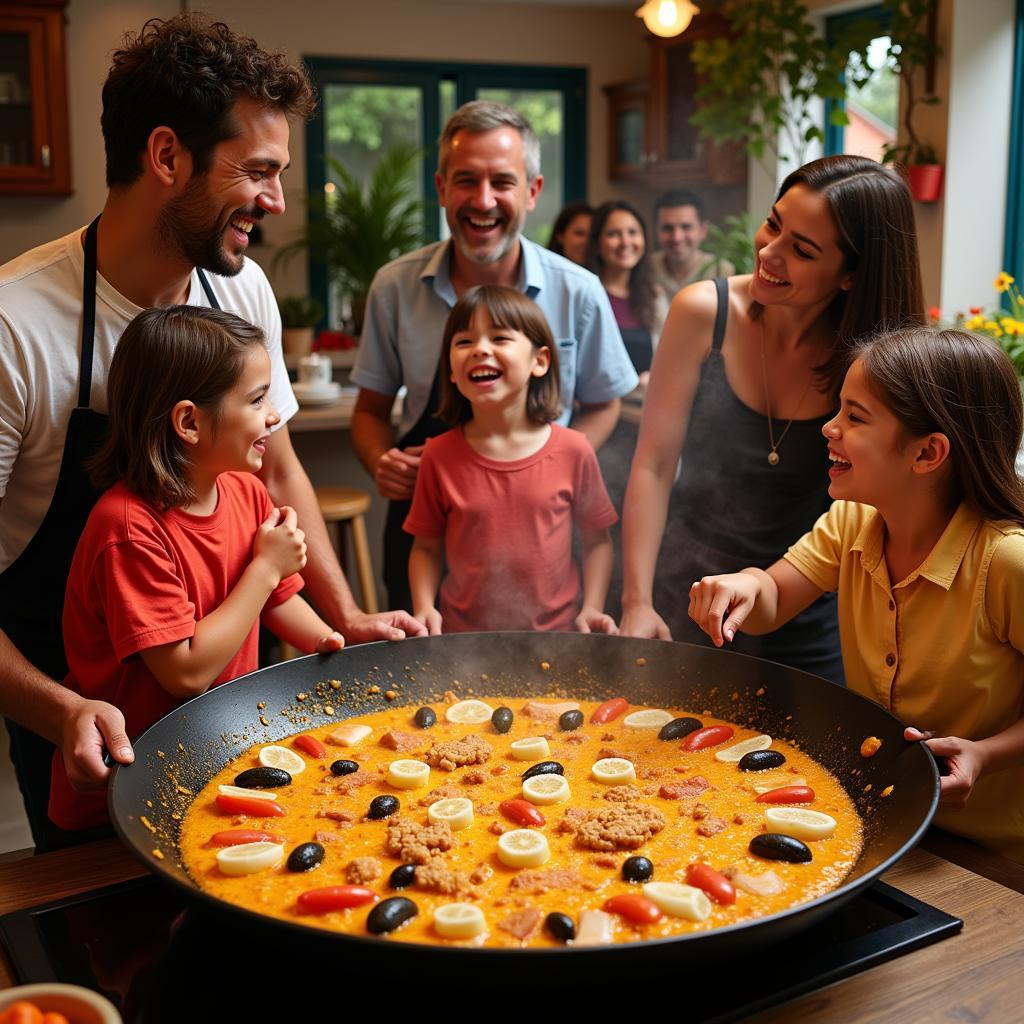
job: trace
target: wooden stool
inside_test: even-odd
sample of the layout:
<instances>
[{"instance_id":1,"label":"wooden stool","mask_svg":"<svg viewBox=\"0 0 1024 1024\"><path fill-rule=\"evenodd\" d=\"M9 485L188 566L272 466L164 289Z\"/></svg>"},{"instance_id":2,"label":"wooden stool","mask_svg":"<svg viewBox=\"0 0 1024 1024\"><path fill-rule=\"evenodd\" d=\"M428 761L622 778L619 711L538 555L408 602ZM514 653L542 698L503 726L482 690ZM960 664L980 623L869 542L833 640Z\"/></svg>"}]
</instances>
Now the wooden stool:
<instances>
[{"instance_id":1,"label":"wooden stool","mask_svg":"<svg viewBox=\"0 0 1024 1024\"><path fill-rule=\"evenodd\" d=\"M345 565L345 524L350 524L354 556L364 611L375 614L379 609L375 581L364 517L371 505L371 495L367 492L356 488L327 486L318 486L314 488L320 509L329 531L335 531L335 544L341 564Z\"/></svg>"}]
</instances>

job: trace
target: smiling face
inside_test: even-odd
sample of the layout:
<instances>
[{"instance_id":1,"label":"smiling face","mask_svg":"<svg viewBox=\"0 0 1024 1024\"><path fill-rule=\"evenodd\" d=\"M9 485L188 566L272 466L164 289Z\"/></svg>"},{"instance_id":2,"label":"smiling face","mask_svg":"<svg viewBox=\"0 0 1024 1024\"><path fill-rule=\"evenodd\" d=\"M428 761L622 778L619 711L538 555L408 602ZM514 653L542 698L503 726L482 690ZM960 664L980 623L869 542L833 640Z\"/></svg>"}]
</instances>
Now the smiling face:
<instances>
[{"instance_id":1,"label":"smiling face","mask_svg":"<svg viewBox=\"0 0 1024 1024\"><path fill-rule=\"evenodd\" d=\"M598 255L606 268L616 270L633 270L645 253L645 241L643 228L635 216L625 210L615 210L607 217L597 242Z\"/></svg>"},{"instance_id":2,"label":"smiling face","mask_svg":"<svg viewBox=\"0 0 1024 1024\"><path fill-rule=\"evenodd\" d=\"M756 260L751 286L751 298L764 305L811 306L829 303L840 290L849 290L853 283L853 274L845 268L845 256L839 246L838 229L825 196L799 184L789 189L778 201L756 234L754 241Z\"/></svg>"},{"instance_id":3,"label":"smiling face","mask_svg":"<svg viewBox=\"0 0 1024 1024\"><path fill-rule=\"evenodd\" d=\"M502 127L490 131L475 133L463 130L457 133L452 141L443 173L439 171L435 177L440 202L445 210L447 223L459 254L472 263L492 265L512 253L518 258L517 244L527 213L534 208L543 183L541 175L528 183L524 161L522 138L514 128Z\"/></svg>"},{"instance_id":4,"label":"smiling face","mask_svg":"<svg viewBox=\"0 0 1024 1024\"><path fill-rule=\"evenodd\" d=\"M521 404L525 411L528 386L532 378L542 377L549 371L550 353L546 346L539 348L521 331L492 324L487 309L481 306L474 310L468 329L453 334L449 353L450 378L462 395L475 407L480 403L507 405Z\"/></svg>"},{"instance_id":5,"label":"smiling face","mask_svg":"<svg viewBox=\"0 0 1024 1024\"><path fill-rule=\"evenodd\" d=\"M692 260L708 232L707 222L702 222L696 207L689 205L670 207L662 207L657 212L657 233L660 246L671 264L686 265Z\"/></svg>"},{"instance_id":6,"label":"smiling face","mask_svg":"<svg viewBox=\"0 0 1024 1024\"><path fill-rule=\"evenodd\" d=\"M557 240L562 247L564 256L571 261L580 265L585 265L587 246L592 218L591 214L578 214L568 225Z\"/></svg>"},{"instance_id":7,"label":"smiling face","mask_svg":"<svg viewBox=\"0 0 1024 1024\"><path fill-rule=\"evenodd\" d=\"M289 163L289 128L285 113L244 98L236 101L231 115L239 133L215 147L209 170L201 174L192 174L180 192L167 202L160 215L158 231L162 240L193 265L224 276L233 276L242 269L252 226L266 215L283 213L285 206L280 176Z\"/></svg>"}]
</instances>

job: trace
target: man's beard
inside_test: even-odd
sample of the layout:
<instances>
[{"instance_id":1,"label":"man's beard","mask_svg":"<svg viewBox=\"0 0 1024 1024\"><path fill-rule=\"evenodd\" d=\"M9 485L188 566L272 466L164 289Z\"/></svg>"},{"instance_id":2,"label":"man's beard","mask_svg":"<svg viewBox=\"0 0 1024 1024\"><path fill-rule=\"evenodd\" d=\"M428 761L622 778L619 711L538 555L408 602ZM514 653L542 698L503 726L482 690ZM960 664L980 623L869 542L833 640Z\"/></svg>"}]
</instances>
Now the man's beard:
<instances>
[{"instance_id":1,"label":"man's beard","mask_svg":"<svg viewBox=\"0 0 1024 1024\"><path fill-rule=\"evenodd\" d=\"M194 174L183 192L168 203L161 212L157 226L158 236L164 245L173 249L193 265L221 276L234 276L240 272L244 264L244 255L239 255L236 262L224 251L223 230L216 222L210 224L210 201L204 176Z\"/></svg>"},{"instance_id":2,"label":"man's beard","mask_svg":"<svg viewBox=\"0 0 1024 1024\"><path fill-rule=\"evenodd\" d=\"M450 223L449 228L461 255L468 260L479 265L487 265L498 262L508 254L518 242L525 218L520 220L518 224L509 223L499 243L491 249L483 250L472 245L468 238L464 236L461 224L456 221L456 227L453 231Z\"/></svg>"}]
</instances>

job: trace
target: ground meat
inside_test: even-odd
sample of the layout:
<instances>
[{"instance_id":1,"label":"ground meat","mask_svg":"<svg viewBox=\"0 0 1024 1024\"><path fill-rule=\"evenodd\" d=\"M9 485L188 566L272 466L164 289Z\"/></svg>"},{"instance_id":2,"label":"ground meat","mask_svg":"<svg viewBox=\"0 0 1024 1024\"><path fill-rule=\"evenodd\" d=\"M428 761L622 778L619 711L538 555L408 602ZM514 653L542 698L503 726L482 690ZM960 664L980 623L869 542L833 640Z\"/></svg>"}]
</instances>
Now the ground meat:
<instances>
[{"instance_id":1,"label":"ground meat","mask_svg":"<svg viewBox=\"0 0 1024 1024\"><path fill-rule=\"evenodd\" d=\"M341 833L328 831L324 831L320 830L315 832L314 839L316 842L325 843L341 841L345 838Z\"/></svg>"},{"instance_id":2,"label":"ground meat","mask_svg":"<svg viewBox=\"0 0 1024 1024\"><path fill-rule=\"evenodd\" d=\"M660 787L659 796L666 799L676 799L693 798L698 796L711 786L703 776L695 776L685 782L664 784Z\"/></svg>"},{"instance_id":3,"label":"ground meat","mask_svg":"<svg viewBox=\"0 0 1024 1024\"><path fill-rule=\"evenodd\" d=\"M530 939L539 926L542 916L541 911L534 907L529 907L512 913L498 923L497 928L510 934L521 941Z\"/></svg>"},{"instance_id":4,"label":"ground meat","mask_svg":"<svg viewBox=\"0 0 1024 1024\"><path fill-rule=\"evenodd\" d=\"M602 734L600 738L602 742L612 742L616 739L616 735L609 732L607 732Z\"/></svg>"},{"instance_id":5,"label":"ground meat","mask_svg":"<svg viewBox=\"0 0 1024 1024\"><path fill-rule=\"evenodd\" d=\"M398 730L391 730L382 735L379 742L383 746L394 751L409 752L421 749L423 745L423 739L413 734L405 733Z\"/></svg>"},{"instance_id":6,"label":"ground meat","mask_svg":"<svg viewBox=\"0 0 1024 1024\"><path fill-rule=\"evenodd\" d=\"M498 813L499 808L497 803L490 802L486 802L475 805L475 813L482 816L492 816Z\"/></svg>"},{"instance_id":7,"label":"ground meat","mask_svg":"<svg viewBox=\"0 0 1024 1024\"><path fill-rule=\"evenodd\" d=\"M566 738L565 742L571 744L581 744L586 742L587 738L584 734L578 733L573 733Z\"/></svg>"},{"instance_id":8,"label":"ground meat","mask_svg":"<svg viewBox=\"0 0 1024 1024\"><path fill-rule=\"evenodd\" d=\"M732 820L734 824L739 825L743 825L745 820L742 814L735 813Z\"/></svg>"},{"instance_id":9,"label":"ground meat","mask_svg":"<svg viewBox=\"0 0 1024 1024\"><path fill-rule=\"evenodd\" d=\"M630 785L619 785L608 788L603 794L603 799L613 803L625 803L634 802L640 799L643 794L638 788Z\"/></svg>"},{"instance_id":10,"label":"ground meat","mask_svg":"<svg viewBox=\"0 0 1024 1024\"><path fill-rule=\"evenodd\" d=\"M340 777L335 786L335 793L341 795L346 795L363 786L369 783L377 780L377 774L360 769L348 775Z\"/></svg>"},{"instance_id":11,"label":"ground meat","mask_svg":"<svg viewBox=\"0 0 1024 1024\"><path fill-rule=\"evenodd\" d=\"M399 818L388 821L388 834L385 846L386 852L399 857L402 862L420 865L426 864L436 854L451 849L454 844L451 828L447 822L442 822L423 827L409 819Z\"/></svg>"},{"instance_id":12,"label":"ground meat","mask_svg":"<svg viewBox=\"0 0 1024 1024\"><path fill-rule=\"evenodd\" d=\"M467 773L461 779L462 785L477 785L485 783L488 779L487 774L478 770Z\"/></svg>"},{"instance_id":13,"label":"ground meat","mask_svg":"<svg viewBox=\"0 0 1024 1024\"><path fill-rule=\"evenodd\" d=\"M461 740L435 743L425 758L429 766L450 771L468 765L482 764L490 758L492 750L490 746L481 736L470 735Z\"/></svg>"},{"instance_id":14,"label":"ground meat","mask_svg":"<svg viewBox=\"0 0 1024 1024\"><path fill-rule=\"evenodd\" d=\"M441 858L433 858L417 868L415 874L415 885L417 889L439 893L460 898L474 897L478 895L471 885L467 872L453 871L446 866Z\"/></svg>"},{"instance_id":15,"label":"ground meat","mask_svg":"<svg viewBox=\"0 0 1024 1024\"><path fill-rule=\"evenodd\" d=\"M724 830L728 827L728 823L725 819L715 815L711 815L699 823L696 829L697 834L706 837L710 837Z\"/></svg>"},{"instance_id":16,"label":"ground meat","mask_svg":"<svg viewBox=\"0 0 1024 1024\"><path fill-rule=\"evenodd\" d=\"M570 807L566 811L556 827L556 832L560 834L575 833L584 822L589 818L590 814L587 810L580 808L574 808Z\"/></svg>"},{"instance_id":17,"label":"ground meat","mask_svg":"<svg viewBox=\"0 0 1024 1024\"><path fill-rule=\"evenodd\" d=\"M382 873L382 865L376 858L367 856L355 858L347 864L344 870L346 880L349 884L358 885L366 885L380 877Z\"/></svg>"},{"instance_id":18,"label":"ground meat","mask_svg":"<svg viewBox=\"0 0 1024 1024\"><path fill-rule=\"evenodd\" d=\"M697 802L690 811L690 816L695 820L700 821L706 819L710 813L710 809L704 804Z\"/></svg>"},{"instance_id":19,"label":"ground meat","mask_svg":"<svg viewBox=\"0 0 1024 1024\"><path fill-rule=\"evenodd\" d=\"M603 851L621 849L636 849L666 825L665 817L655 808L642 804L624 804L603 809L594 813L581 825L576 834L576 842L584 848Z\"/></svg>"},{"instance_id":20,"label":"ground meat","mask_svg":"<svg viewBox=\"0 0 1024 1024\"><path fill-rule=\"evenodd\" d=\"M333 795L335 791L332 786L325 785L314 788L313 793L314 795L325 796Z\"/></svg>"},{"instance_id":21,"label":"ground meat","mask_svg":"<svg viewBox=\"0 0 1024 1024\"><path fill-rule=\"evenodd\" d=\"M509 772L509 766L505 764L499 763L500 764L493 765L490 771L493 776L500 776Z\"/></svg>"},{"instance_id":22,"label":"ground meat","mask_svg":"<svg viewBox=\"0 0 1024 1024\"><path fill-rule=\"evenodd\" d=\"M635 756L612 748L604 747L599 750L598 759L611 758L619 758L632 761L632 757Z\"/></svg>"},{"instance_id":23,"label":"ground meat","mask_svg":"<svg viewBox=\"0 0 1024 1024\"><path fill-rule=\"evenodd\" d=\"M494 869L485 864L479 864L469 876L470 883L478 884L482 884L488 881L494 874Z\"/></svg>"},{"instance_id":24,"label":"ground meat","mask_svg":"<svg viewBox=\"0 0 1024 1024\"><path fill-rule=\"evenodd\" d=\"M593 859L592 863L596 866L604 868L616 868L618 865L618 859L610 855L605 854L597 857Z\"/></svg>"},{"instance_id":25,"label":"ground meat","mask_svg":"<svg viewBox=\"0 0 1024 1024\"><path fill-rule=\"evenodd\" d=\"M495 820L490 825L488 828L491 833L497 836L504 834L507 830L506 826L501 821Z\"/></svg>"},{"instance_id":26,"label":"ground meat","mask_svg":"<svg viewBox=\"0 0 1024 1024\"><path fill-rule=\"evenodd\" d=\"M581 877L578 872L573 869L563 868L523 870L512 879L509 886L510 890L527 892L534 895L542 895L552 889L561 890L575 889L581 885Z\"/></svg>"},{"instance_id":27,"label":"ground meat","mask_svg":"<svg viewBox=\"0 0 1024 1024\"><path fill-rule=\"evenodd\" d=\"M641 767L639 773L640 778L647 780L658 778L663 774L662 769L654 767Z\"/></svg>"},{"instance_id":28,"label":"ground meat","mask_svg":"<svg viewBox=\"0 0 1024 1024\"><path fill-rule=\"evenodd\" d=\"M418 805L422 807L427 807L440 800L460 796L460 791L455 787L446 785L430 791L426 796L422 797L418 800Z\"/></svg>"},{"instance_id":29,"label":"ground meat","mask_svg":"<svg viewBox=\"0 0 1024 1024\"><path fill-rule=\"evenodd\" d=\"M332 808L324 808L317 812L317 817L321 817L333 820L337 822L350 824L356 820L358 816L356 813L348 810Z\"/></svg>"}]
</instances>

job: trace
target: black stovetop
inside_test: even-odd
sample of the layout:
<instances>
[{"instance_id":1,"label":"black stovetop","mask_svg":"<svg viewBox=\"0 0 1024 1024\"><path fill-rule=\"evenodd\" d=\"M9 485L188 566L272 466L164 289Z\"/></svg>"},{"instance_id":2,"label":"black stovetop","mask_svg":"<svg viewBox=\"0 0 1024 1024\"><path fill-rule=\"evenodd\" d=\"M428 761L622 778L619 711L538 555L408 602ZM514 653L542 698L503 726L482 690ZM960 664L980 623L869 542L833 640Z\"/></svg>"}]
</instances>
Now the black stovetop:
<instances>
[{"instance_id":1,"label":"black stovetop","mask_svg":"<svg viewBox=\"0 0 1024 1024\"><path fill-rule=\"evenodd\" d=\"M387 954L360 963L349 952L310 950L270 930L264 932L188 905L181 892L149 876L0 917L0 936L19 983L61 980L97 989L118 1006L127 1024L157 1024L186 1021L319 1020L353 1011L355 1000L381 1002L380 1010L393 1016L431 1006L439 1013L469 1009L529 1007L541 996L549 1008L562 1002L576 1013L586 1005L608 1007L625 996L637 1010L672 1005L689 1021L730 1022L794 998L959 932L962 922L881 882L874 883L825 920L752 956L686 974L685 962L652 961L642 972L633 967L617 975L597 977L574 966L545 980L517 971L504 958L491 978L457 968L415 979L389 963ZM465 997L491 997L490 1003L465 1004Z\"/></svg>"}]
</instances>

